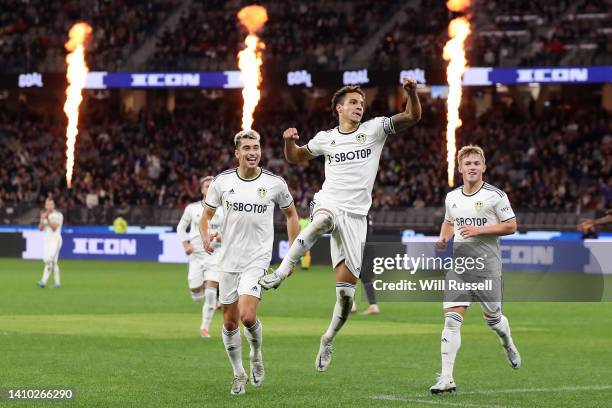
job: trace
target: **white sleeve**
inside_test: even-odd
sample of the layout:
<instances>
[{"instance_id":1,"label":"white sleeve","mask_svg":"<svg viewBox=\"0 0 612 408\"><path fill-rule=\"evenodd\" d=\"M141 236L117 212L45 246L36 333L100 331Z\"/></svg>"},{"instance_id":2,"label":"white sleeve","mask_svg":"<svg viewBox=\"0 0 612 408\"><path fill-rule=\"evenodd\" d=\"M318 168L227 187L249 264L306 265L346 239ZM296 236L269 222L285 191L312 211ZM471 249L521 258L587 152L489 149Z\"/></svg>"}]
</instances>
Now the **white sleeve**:
<instances>
[{"instance_id":1,"label":"white sleeve","mask_svg":"<svg viewBox=\"0 0 612 408\"><path fill-rule=\"evenodd\" d=\"M505 222L510 220L516 217L511 206L507 195L505 193L498 201L495 206L495 211L496 215L501 222Z\"/></svg>"},{"instance_id":2,"label":"white sleeve","mask_svg":"<svg viewBox=\"0 0 612 408\"><path fill-rule=\"evenodd\" d=\"M320 131L305 145L310 154L316 157L325 154L324 150L325 132Z\"/></svg>"},{"instance_id":3,"label":"white sleeve","mask_svg":"<svg viewBox=\"0 0 612 408\"><path fill-rule=\"evenodd\" d=\"M191 215L189 210L189 206L186 207L182 216L176 228L177 229L177 233L181 241L182 242L189 241L189 236L187 232L187 228L191 222Z\"/></svg>"},{"instance_id":4,"label":"white sleeve","mask_svg":"<svg viewBox=\"0 0 612 408\"><path fill-rule=\"evenodd\" d=\"M290 193L287 184L283 179L279 181L280 186L279 190L273 200L278 204L281 209L286 209L293 204L293 199Z\"/></svg>"},{"instance_id":5,"label":"white sleeve","mask_svg":"<svg viewBox=\"0 0 612 408\"><path fill-rule=\"evenodd\" d=\"M375 127L375 131L376 135L384 139L388 136L396 133L393 123L392 119L389 117L377 117L372 120Z\"/></svg>"},{"instance_id":6,"label":"white sleeve","mask_svg":"<svg viewBox=\"0 0 612 408\"><path fill-rule=\"evenodd\" d=\"M218 187L220 180L219 178L215 178L209 187L205 200L205 205L211 209L215 209L222 205L221 193Z\"/></svg>"},{"instance_id":7,"label":"white sleeve","mask_svg":"<svg viewBox=\"0 0 612 408\"><path fill-rule=\"evenodd\" d=\"M444 221L449 224L454 224L454 219L451 214L450 209L448 197L448 195L447 194L445 201L445 212Z\"/></svg>"}]
</instances>

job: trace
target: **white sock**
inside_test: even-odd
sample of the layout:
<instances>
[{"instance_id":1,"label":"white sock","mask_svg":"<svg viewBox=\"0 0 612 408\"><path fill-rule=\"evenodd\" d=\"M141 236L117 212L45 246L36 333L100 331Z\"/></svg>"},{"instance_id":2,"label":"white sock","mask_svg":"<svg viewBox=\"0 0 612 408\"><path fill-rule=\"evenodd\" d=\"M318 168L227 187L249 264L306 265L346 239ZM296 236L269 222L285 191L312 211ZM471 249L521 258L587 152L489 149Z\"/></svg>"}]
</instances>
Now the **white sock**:
<instances>
[{"instance_id":1,"label":"white sock","mask_svg":"<svg viewBox=\"0 0 612 408\"><path fill-rule=\"evenodd\" d=\"M202 310L202 321L201 328L209 329L212 318L216 309L216 300L217 288L206 288L204 291L204 299L205 299Z\"/></svg>"},{"instance_id":2,"label":"white sock","mask_svg":"<svg viewBox=\"0 0 612 408\"><path fill-rule=\"evenodd\" d=\"M190 293L193 301L196 302L201 302L205 299L205 295L204 291L199 291L195 292L191 291Z\"/></svg>"},{"instance_id":3,"label":"white sock","mask_svg":"<svg viewBox=\"0 0 612 408\"><path fill-rule=\"evenodd\" d=\"M505 348L513 344L510 327L508 320L505 315L501 315L496 318L485 318L486 322L497 335L500 339L501 343Z\"/></svg>"},{"instance_id":4,"label":"white sock","mask_svg":"<svg viewBox=\"0 0 612 408\"><path fill-rule=\"evenodd\" d=\"M233 369L234 376L246 375L242 362L242 346L240 332L239 328L234 329L236 330L230 331L226 330L223 325L222 333L222 337L225 348L231 364Z\"/></svg>"},{"instance_id":5,"label":"white sock","mask_svg":"<svg viewBox=\"0 0 612 408\"><path fill-rule=\"evenodd\" d=\"M258 319L254 325L250 327L244 327L244 334L248 341L252 352L255 356L259 356L261 352L262 345L263 327L261 323Z\"/></svg>"},{"instance_id":6,"label":"white sock","mask_svg":"<svg viewBox=\"0 0 612 408\"><path fill-rule=\"evenodd\" d=\"M342 282L338 282L336 285L336 297L337 299L334 308L330 324L324 335L329 341L333 340L348 318L351 312L355 291L355 285Z\"/></svg>"},{"instance_id":7,"label":"white sock","mask_svg":"<svg viewBox=\"0 0 612 408\"><path fill-rule=\"evenodd\" d=\"M53 262L52 264L54 281L55 285L60 285L60 270L59 266L57 262Z\"/></svg>"},{"instance_id":8,"label":"white sock","mask_svg":"<svg viewBox=\"0 0 612 408\"><path fill-rule=\"evenodd\" d=\"M42 281L45 286L50 276L52 271L51 268L52 263L50 262L45 262L44 267Z\"/></svg>"},{"instance_id":9,"label":"white sock","mask_svg":"<svg viewBox=\"0 0 612 408\"><path fill-rule=\"evenodd\" d=\"M447 312L445 315L445 323L441 338L441 351L442 369L441 376L452 378L455 359L461 344L461 338L460 329L464 318L459 313L453 312Z\"/></svg>"},{"instance_id":10,"label":"white sock","mask_svg":"<svg viewBox=\"0 0 612 408\"><path fill-rule=\"evenodd\" d=\"M303 230L299 234L292 244L277 270L274 272L283 277L287 277L292 267L296 265L307 251L310 249L323 234L330 231L333 227L333 221L331 217L328 213L320 211L314 215L311 223Z\"/></svg>"}]
</instances>

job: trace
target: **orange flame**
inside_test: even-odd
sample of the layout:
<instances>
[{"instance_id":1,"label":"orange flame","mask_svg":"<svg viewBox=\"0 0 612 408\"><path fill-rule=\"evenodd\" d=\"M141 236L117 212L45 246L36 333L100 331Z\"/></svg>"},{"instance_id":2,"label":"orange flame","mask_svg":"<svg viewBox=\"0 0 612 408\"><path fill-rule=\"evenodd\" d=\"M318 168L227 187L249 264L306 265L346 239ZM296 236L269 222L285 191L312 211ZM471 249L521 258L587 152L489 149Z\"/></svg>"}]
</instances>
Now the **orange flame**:
<instances>
[{"instance_id":1,"label":"orange flame","mask_svg":"<svg viewBox=\"0 0 612 408\"><path fill-rule=\"evenodd\" d=\"M89 70L85 60L85 48L84 44L87 38L92 33L92 27L85 23L77 23L69 30L69 40L64 46L69 52L66 58L67 66L67 76L68 86L66 92L67 98L64 106L64 110L68 119L68 124L66 134L66 179L68 188L71 188L74 163L74 155L76 139L78 132L79 107L82 100L82 90L85 86L86 76Z\"/></svg>"},{"instance_id":2,"label":"orange flame","mask_svg":"<svg viewBox=\"0 0 612 408\"><path fill-rule=\"evenodd\" d=\"M246 27L249 33L245 40L246 47L238 53L238 64L241 72L240 77L244 85L242 93L243 95L243 102L242 129L251 129L253 122L253 113L260 99L260 87L262 79L261 73L262 55L265 45L255 33L261 29L268 19L267 11L264 7L257 5L251 5L243 8L238 12L238 18L242 25Z\"/></svg>"},{"instance_id":3,"label":"orange flame","mask_svg":"<svg viewBox=\"0 0 612 408\"><path fill-rule=\"evenodd\" d=\"M461 102L462 90L461 81L464 73L467 67L467 62L465 54L464 42L471 31L469 20L465 17L454 18L450 23L448 29L450 39L443 48L443 58L449 62L447 69L447 81L449 85L449 92L447 102L447 128L446 132L447 150L447 163L448 185L452 187L454 183L455 166L456 144L455 131L462 123L459 114L459 107ZM451 5L456 8L460 0L450 0L447 4L450 10ZM465 2L461 4L469 5L469 1Z\"/></svg>"}]
</instances>

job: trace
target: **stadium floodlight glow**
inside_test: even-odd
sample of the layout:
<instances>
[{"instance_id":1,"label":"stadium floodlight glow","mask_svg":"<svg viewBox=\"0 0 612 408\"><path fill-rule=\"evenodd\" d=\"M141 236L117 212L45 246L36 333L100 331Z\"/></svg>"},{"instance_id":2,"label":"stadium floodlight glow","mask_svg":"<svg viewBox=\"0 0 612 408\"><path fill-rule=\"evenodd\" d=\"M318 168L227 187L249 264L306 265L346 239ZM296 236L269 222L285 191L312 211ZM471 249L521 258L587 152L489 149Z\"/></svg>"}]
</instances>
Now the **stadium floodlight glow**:
<instances>
[{"instance_id":1,"label":"stadium floodlight glow","mask_svg":"<svg viewBox=\"0 0 612 408\"><path fill-rule=\"evenodd\" d=\"M248 30L249 34L245 40L246 47L238 53L238 65L241 73L240 78L244 85L242 93L243 99L242 129L251 129L253 122L253 113L260 99L260 87L262 79L261 73L262 55L265 48L265 44L256 34L268 20L267 10L263 7L258 5L251 5L243 8L238 12L238 18L243 26Z\"/></svg>"},{"instance_id":2,"label":"stadium floodlight glow","mask_svg":"<svg viewBox=\"0 0 612 408\"><path fill-rule=\"evenodd\" d=\"M92 27L85 23L81 22L73 25L69 32L69 40L64 46L70 53L66 56L67 68L67 78L68 86L66 90L66 101L64 106L64 110L68 119L68 123L66 133L66 177L67 187L71 189L74 163L74 157L75 147L78 130L79 107L83 99L82 95L82 91L86 83L86 77L89 70L85 60L85 42L92 31Z\"/></svg>"},{"instance_id":3,"label":"stadium floodlight glow","mask_svg":"<svg viewBox=\"0 0 612 408\"><path fill-rule=\"evenodd\" d=\"M455 163L456 147L456 139L455 130L462 125L459 115L459 109L461 101L462 91L462 77L465 72L467 67L467 63L464 44L467 37L471 33L470 23L467 17L464 16L453 19L449 24L448 31L450 38L445 45L443 51L443 58L449 62L447 69L447 81L449 86L449 90L447 102L447 126L446 133L448 186L454 186ZM462 12L470 6L470 0L450 0L446 3L449 10L456 12Z\"/></svg>"}]
</instances>

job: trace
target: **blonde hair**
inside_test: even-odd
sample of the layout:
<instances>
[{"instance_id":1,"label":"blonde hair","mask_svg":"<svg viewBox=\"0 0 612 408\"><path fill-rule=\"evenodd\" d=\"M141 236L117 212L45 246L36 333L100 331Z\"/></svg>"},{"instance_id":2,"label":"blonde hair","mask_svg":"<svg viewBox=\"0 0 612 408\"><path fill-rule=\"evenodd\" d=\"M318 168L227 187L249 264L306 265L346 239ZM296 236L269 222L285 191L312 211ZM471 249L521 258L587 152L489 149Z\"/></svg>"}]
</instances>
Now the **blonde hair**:
<instances>
[{"instance_id":1,"label":"blonde hair","mask_svg":"<svg viewBox=\"0 0 612 408\"><path fill-rule=\"evenodd\" d=\"M473 154L479 155L482 159L484 165L486 161L483 149L480 146L476 145L466 145L459 150L458 155L458 166L461 166L462 160L467 156Z\"/></svg>"},{"instance_id":2,"label":"blonde hair","mask_svg":"<svg viewBox=\"0 0 612 408\"><path fill-rule=\"evenodd\" d=\"M243 130L237 133L234 137L234 141L236 148L240 146L240 141L243 139L248 139L255 140L259 142L261 137L260 138L260 134L256 131L251 129L246 129L248 130Z\"/></svg>"},{"instance_id":3,"label":"blonde hair","mask_svg":"<svg viewBox=\"0 0 612 408\"><path fill-rule=\"evenodd\" d=\"M201 185L207 181L210 181L214 179L214 177L212 176L204 176L206 177L201 177L199 180L200 185Z\"/></svg>"}]
</instances>

